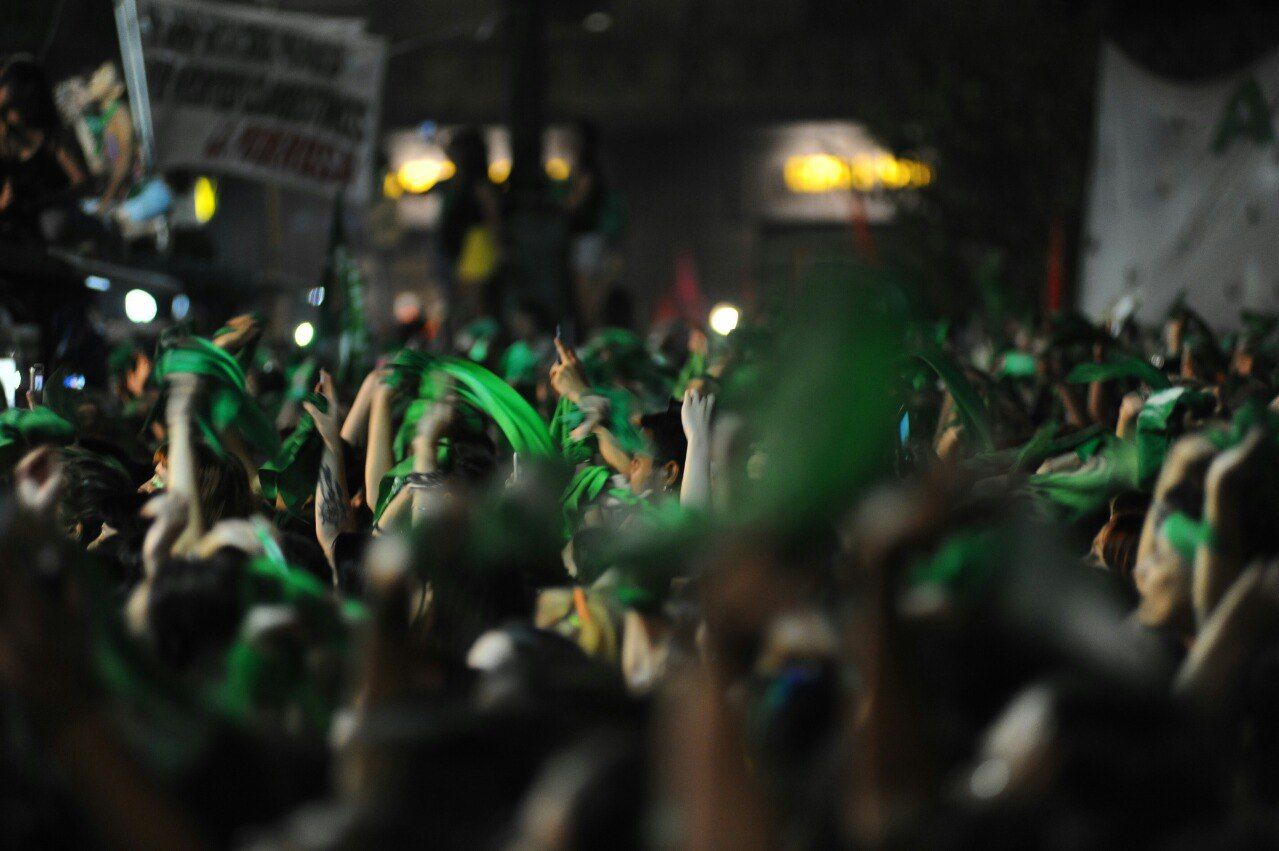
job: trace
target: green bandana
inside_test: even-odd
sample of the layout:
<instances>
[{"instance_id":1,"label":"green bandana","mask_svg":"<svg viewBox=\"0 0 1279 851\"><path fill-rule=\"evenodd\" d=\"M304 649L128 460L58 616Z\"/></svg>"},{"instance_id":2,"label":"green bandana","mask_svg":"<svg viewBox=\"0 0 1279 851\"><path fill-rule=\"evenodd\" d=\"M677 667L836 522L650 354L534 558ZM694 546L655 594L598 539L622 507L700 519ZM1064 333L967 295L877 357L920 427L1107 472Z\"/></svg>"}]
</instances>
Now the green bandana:
<instances>
[{"instance_id":1,"label":"green bandana","mask_svg":"<svg viewBox=\"0 0 1279 851\"><path fill-rule=\"evenodd\" d=\"M931 340L921 339L919 349L914 355L931 368L944 383L954 402L957 413L969 434L981 450L988 451L994 448L983 401L954 358Z\"/></svg>"},{"instance_id":2,"label":"green bandana","mask_svg":"<svg viewBox=\"0 0 1279 851\"><path fill-rule=\"evenodd\" d=\"M197 337L189 337L172 344L160 357L156 364L154 374L160 384L170 374L193 374L206 379L208 410L197 416L197 423L209 445L221 452L220 435L232 425L236 426L247 442L265 455L274 455L280 446L278 435L260 407L248 394L244 372L236 359L207 340Z\"/></svg>"},{"instance_id":3,"label":"green bandana","mask_svg":"<svg viewBox=\"0 0 1279 851\"><path fill-rule=\"evenodd\" d=\"M1137 378L1155 390L1163 390L1171 387L1171 382L1167 376L1144 359L1136 356L1113 356L1105 363L1081 363L1074 367L1065 380L1070 383L1083 383L1102 382L1122 378Z\"/></svg>"},{"instance_id":4,"label":"green bandana","mask_svg":"<svg viewBox=\"0 0 1279 851\"><path fill-rule=\"evenodd\" d=\"M297 515L310 495L314 493L321 459L324 450L323 441L311 416L303 410L295 430L284 440L279 449L259 470L259 480L263 496L274 505L278 498L282 499L286 513ZM327 400L318 394L312 393L305 398L327 413Z\"/></svg>"},{"instance_id":5,"label":"green bandana","mask_svg":"<svg viewBox=\"0 0 1279 851\"><path fill-rule=\"evenodd\" d=\"M578 517L588 504L597 498L603 491L612 475L608 467L591 465L578 469L561 497L563 507L566 538L571 535Z\"/></svg>"},{"instance_id":6,"label":"green bandana","mask_svg":"<svg viewBox=\"0 0 1279 851\"><path fill-rule=\"evenodd\" d=\"M479 364L456 357L436 357L409 350L402 350L391 363L392 373L387 380L393 387L415 379L419 384L418 390L420 398L435 398L436 374L451 376L456 380L456 391L460 400L493 419L505 436L514 451L522 455L548 457L556 454L547 426L523 397L499 377Z\"/></svg>"},{"instance_id":7,"label":"green bandana","mask_svg":"<svg viewBox=\"0 0 1279 851\"><path fill-rule=\"evenodd\" d=\"M504 379L511 385L530 384L536 384L541 376L540 359L536 352L525 341L515 341L502 355L499 368Z\"/></svg>"},{"instance_id":8,"label":"green bandana","mask_svg":"<svg viewBox=\"0 0 1279 851\"><path fill-rule=\"evenodd\" d=\"M932 556L916 564L909 572L908 583L913 586L933 586L943 589L951 596L970 601L980 597L989 583L995 564L998 541L995 533L989 530L975 531L966 530L956 534L943 543Z\"/></svg>"},{"instance_id":9,"label":"green bandana","mask_svg":"<svg viewBox=\"0 0 1279 851\"><path fill-rule=\"evenodd\" d=\"M1161 525L1160 532L1188 563L1193 563L1197 549L1202 545L1212 546L1213 536L1207 521L1195 521L1182 512L1176 512L1169 515Z\"/></svg>"},{"instance_id":10,"label":"green bandana","mask_svg":"<svg viewBox=\"0 0 1279 851\"><path fill-rule=\"evenodd\" d=\"M29 450L43 444L66 445L75 438L75 429L69 422L44 406L30 409L11 408L0 413L0 464L10 468Z\"/></svg>"},{"instance_id":11,"label":"green bandana","mask_svg":"<svg viewBox=\"0 0 1279 851\"><path fill-rule=\"evenodd\" d=\"M560 399L553 414L549 430L553 443L566 461L575 464L585 463L591 459L594 453L594 439L591 435L585 440L580 441L573 438L570 433L584 420L584 415L574 402L565 397Z\"/></svg>"},{"instance_id":12,"label":"green bandana","mask_svg":"<svg viewBox=\"0 0 1279 851\"><path fill-rule=\"evenodd\" d=\"M1034 377L1037 373L1037 363L1035 357L1028 353L1015 350L1008 350L1001 358L999 373L1001 377L1021 378Z\"/></svg>"},{"instance_id":13,"label":"green bandana","mask_svg":"<svg viewBox=\"0 0 1279 851\"><path fill-rule=\"evenodd\" d=\"M1142 487L1148 486L1159 472L1173 440L1183 432L1183 419L1187 412L1205 415L1211 412L1216 403L1212 396L1183 387L1171 387L1150 396L1138 415L1136 441L1138 455L1137 482Z\"/></svg>"},{"instance_id":14,"label":"green bandana","mask_svg":"<svg viewBox=\"0 0 1279 851\"><path fill-rule=\"evenodd\" d=\"M1136 487L1138 470L1138 449L1133 443L1115 440L1104 445L1084 468L1075 471L1034 474L1027 479L1027 486L1030 492L1056 509L1056 513L1068 521L1076 520L1101 510L1113 496L1123 491Z\"/></svg>"}]
</instances>

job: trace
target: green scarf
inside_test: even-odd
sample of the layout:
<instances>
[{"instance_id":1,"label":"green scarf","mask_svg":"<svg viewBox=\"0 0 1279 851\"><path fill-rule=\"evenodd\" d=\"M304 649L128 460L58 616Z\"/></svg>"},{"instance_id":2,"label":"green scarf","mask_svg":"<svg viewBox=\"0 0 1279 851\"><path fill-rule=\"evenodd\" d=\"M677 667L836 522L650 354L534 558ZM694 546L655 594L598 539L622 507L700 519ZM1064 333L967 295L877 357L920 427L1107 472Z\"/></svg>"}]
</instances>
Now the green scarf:
<instances>
[{"instance_id":1,"label":"green scarf","mask_svg":"<svg viewBox=\"0 0 1279 851\"><path fill-rule=\"evenodd\" d=\"M1125 378L1137 378L1155 390L1163 390L1171 387L1171 382L1167 376L1144 359L1136 356L1113 356L1105 363L1082 363L1075 366L1065 380L1070 383L1088 383Z\"/></svg>"},{"instance_id":2,"label":"green scarf","mask_svg":"<svg viewBox=\"0 0 1279 851\"><path fill-rule=\"evenodd\" d=\"M1148 398L1138 416L1136 426L1136 443L1138 454L1137 483L1143 487L1148 486L1158 474L1173 440L1183 432L1183 421L1186 413L1205 415L1211 412L1216 403L1212 396L1183 387L1171 387L1154 394Z\"/></svg>"},{"instance_id":3,"label":"green scarf","mask_svg":"<svg viewBox=\"0 0 1279 851\"><path fill-rule=\"evenodd\" d=\"M998 374L1001 377L1017 378L1034 377L1037 373L1037 363L1035 357L1028 353L1016 350L1009 350L1001 356Z\"/></svg>"},{"instance_id":4,"label":"green scarf","mask_svg":"<svg viewBox=\"0 0 1279 851\"><path fill-rule=\"evenodd\" d=\"M932 556L916 563L907 575L910 586L934 586L945 590L950 596L970 601L980 598L988 585L996 563L999 550L998 536L992 530L964 530L947 539Z\"/></svg>"},{"instance_id":5,"label":"green scarf","mask_svg":"<svg viewBox=\"0 0 1279 851\"><path fill-rule=\"evenodd\" d=\"M571 536L581 512L604 491L612 474L608 467L591 465L582 467L576 471L561 498L563 509L566 538Z\"/></svg>"},{"instance_id":6,"label":"green scarf","mask_svg":"<svg viewBox=\"0 0 1279 851\"><path fill-rule=\"evenodd\" d=\"M1035 474L1029 477L1026 484L1029 492L1044 501L1061 518L1072 522L1102 509L1115 494L1138 486L1139 450L1134 443L1115 439L1105 444L1089 461L1087 466L1076 471Z\"/></svg>"},{"instance_id":7,"label":"green scarf","mask_svg":"<svg viewBox=\"0 0 1279 851\"><path fill-rule=\"evenodd\" d=\"M529 344L521 340L517 340L509 346L500 358L500 370L504 379L511 385L528 384L536 384L541 376L543 371L539 369L540 359L538 355Z\"/></svg>"},{"instance_id":8,"label":"green scarf","mask_svg":"<svg viewBox=\"0 0 1279 851\"><path fill-rule=\"evenodd\" d=\"M457 395L461 401L493 419L517 454L532 456L550 457L556 454L547 426L523 397L499 377L479 364L461 358L432 356L409 350L401 350L390 365L393 371L386 381L395 387L416 379L419 398L434 399L438 393L437 375L447 375L455 379Z\"/></svg>"},{"instance_id":9,"label":"green scarf","mask_svg":"<svg viewBox=\"0 0 1279 851\"><path fill-rule=\"evenodd\" d=\"M930 339L922 338L915 356L933 370L943 382L954 401L956 410L967 431L982 451L989 451L994 448L984 403L956 360Z\"/></svg>"},{"instance_id":10,"label":"green scarf","mask_svg":"<svg viewBox=\"0 0 1279 851\"><path fill-rule=\"evenodd\" d=\"M11 408L0 413L0 465L11 467L28 451L42 444L67 445L75 438L75 430L71 424L48 408L39 407L32 409Z\"/></svg>"},{"instance_id":11,"label":"green scarf","mask_svg":"<svg viewBox=\"0 0 1279 851\"><path fill-rule=\"evenodd\" d=\"M1161 525L1160 532L1188 563L1194 564L1196 550L1202 545L1212 546L1213 537L1207 521L1195 521L1182 512L1176 512L1169 515Z\"/></svg>"},{"instance_id":12,"label":"green scarf","mask_svg":"<svg viewBox=\"0 0 1279 851\"><path fill-rule=\"evenodd\" d=\"M282 499L287 513L297 516L309 495L314 493L324 447L322 439L311 416L303 410L294 431L284 440L279 449L259 470L259 480L263 496L274 505L278 497ZM327 401L317 393L309 393L304 400L314 403L322 412L327 412Z\"/></svg>"},{"instance_id":13,"label":"green scarf","mask_svg":"<svg viewBox=\"0 0 1279 851\"><path fill-rule=\"evenodd\" d=\"M223 451L219 435L234 425L249 444L266 455L273 455L280 449L280 441L272 425L256 401L248 394L244 371L236 359L207 340L197 337L188 337L170 344L157 361L154 372L155 379L162 384L166 377L173 374L193 374L205 379L208 410L197 415L197 423L209 445L219 451Z\"/></svg>"}]
</instances>

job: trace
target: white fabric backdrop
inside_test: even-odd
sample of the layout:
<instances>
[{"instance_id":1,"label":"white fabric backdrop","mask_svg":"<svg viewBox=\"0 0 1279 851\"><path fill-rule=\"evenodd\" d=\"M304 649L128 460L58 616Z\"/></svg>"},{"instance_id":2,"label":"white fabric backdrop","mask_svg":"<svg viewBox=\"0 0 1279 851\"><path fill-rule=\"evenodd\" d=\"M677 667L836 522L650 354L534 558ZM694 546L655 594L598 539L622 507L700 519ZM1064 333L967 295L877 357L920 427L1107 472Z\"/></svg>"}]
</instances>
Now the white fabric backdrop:
<instances>
[{"instance_id":1,"label":"white fabric backdrop","mask_svg":"<svg viewBox=\"0 0 1279 851\"><path fill-rule=\"evenodd\" d=\"M1128 295L1135 299L1139 319L1157 321L1180 293L1214 325L1237 326L1240 309L1279 310L1279 149L1274 140L1273 110L1279 94L1279 50L1247 69L1209 83L1188 85L1163 80L1141 68L1109 44L1101 55L1097 134L1083 248L1080 305L1084 312L1099 318Z\"/></svg>"}]
</instances>

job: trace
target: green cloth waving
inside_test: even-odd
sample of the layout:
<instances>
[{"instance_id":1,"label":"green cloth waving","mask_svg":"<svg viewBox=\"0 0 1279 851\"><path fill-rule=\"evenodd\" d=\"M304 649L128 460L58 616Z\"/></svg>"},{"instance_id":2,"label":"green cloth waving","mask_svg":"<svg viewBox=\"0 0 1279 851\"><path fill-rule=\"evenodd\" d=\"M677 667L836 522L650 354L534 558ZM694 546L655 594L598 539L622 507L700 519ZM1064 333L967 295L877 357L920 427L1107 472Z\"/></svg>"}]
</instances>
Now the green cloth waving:
<instances>
[{"instance_id":1,"label":"green cloth waving","mask_svg":"<svg viewBox=\"0 0 1279 851\"><path fill-rule=\"evenodd\" d=\"M392 385L414 380L419 381L418 394L420 398L434 398L437 374L449 376L456 380L456 393L461 401L492 418L501 430L515 452L524 455L551 457L555 452L546 424L522 396L498 376L479 364L461 358L432 356L409 350L402 350L391 363L392 373L388 380Z\"/></svg>"},{"instance_id":2,"label":"green cloth waving","mask_svg":"<svg viewBox=\"0 0 1279 851\"><path fill-rule=\"evenodd\" d=\"M323 441L311 416L303 410L296 427L280 448L258 471L262 495L273 504L281 498L286 512L297 515L309 496L314 492L323 450ZM309 393L304 400L315 404L319 410L327 412L327 401L317 393Z\"/></svg>"},{"instance_id":3,"label":"green cloth waving","mask_svg":"<svg viewBox=\"0 0 1279 851\"><path fill-rule=\"evenodd\" d=\"M214 449L222 450L220 435L234 424L249 444L264 454L274 455L280 447L278 435L257 402L248 394L244 371L236 359L207 340L197 337L187 337L173 343L163 352L155 366L154 377L161 383L171 374L193 374L206 379L207 411L198 415L197 422L205 438Z\"/></svg>"}]
</instances>

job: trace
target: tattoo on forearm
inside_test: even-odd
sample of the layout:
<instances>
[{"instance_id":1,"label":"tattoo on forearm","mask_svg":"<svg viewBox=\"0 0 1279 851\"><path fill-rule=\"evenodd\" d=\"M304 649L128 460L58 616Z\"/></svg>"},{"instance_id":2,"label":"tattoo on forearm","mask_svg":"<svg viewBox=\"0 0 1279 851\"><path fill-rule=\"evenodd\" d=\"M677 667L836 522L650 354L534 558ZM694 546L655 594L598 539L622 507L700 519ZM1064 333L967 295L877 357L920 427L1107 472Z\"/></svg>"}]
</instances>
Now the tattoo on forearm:
<instances>
[{"instance_id":1,"label":"tattoo on forearm","mask_svg":"<svg viewBox=\"0 0 1279 851\"><path fill-rule=\"evenodd\" d=\"M325 526L335 528L341 526L345 519L347 510L347 502L341 486L331 466L327 463L322 463L320 471L320 495L319 510L321 523Z\"/></svg>"}]
</instances>

